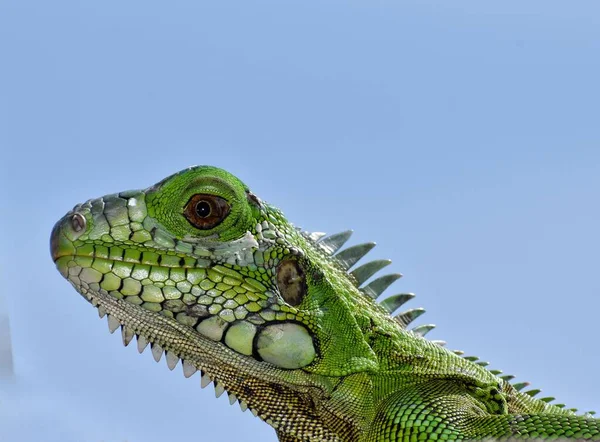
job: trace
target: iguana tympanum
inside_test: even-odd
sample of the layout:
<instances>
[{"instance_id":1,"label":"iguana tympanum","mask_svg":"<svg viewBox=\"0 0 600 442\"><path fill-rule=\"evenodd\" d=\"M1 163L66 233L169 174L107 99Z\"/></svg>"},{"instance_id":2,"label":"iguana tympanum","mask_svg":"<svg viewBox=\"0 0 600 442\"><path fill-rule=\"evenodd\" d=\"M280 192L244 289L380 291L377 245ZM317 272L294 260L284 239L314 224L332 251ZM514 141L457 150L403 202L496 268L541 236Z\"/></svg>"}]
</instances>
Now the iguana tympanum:
<instances>
[{"instance_id":1,"label":"iguana tympanum","mask_svg":"<svg viewBox=\"0 0 600 442\"><path fill-rule=\"evenodd\" d=\"M164 354L171 370L181 360L185 377L201 370L203 387L213 381L218 396L223 392L275 428L280 441L380 441L516 439L549 439L564 438L600 441L600 420L548 403L552 398L534 399L536 390L521 392L523 384L509 384L511 378L485 368L483 364L442 347L444 343L423 337L432 326L406 327L423 309L411 309L394 317L390 315L413 294L393 295L376 304L375 300L400 274L389 274L364 283L391 261L378 259L350 270L375 244L360 244L338 251L350 236L350 231L332 235L305 232L293 226L278 209L263 202L232 174L214 167L200 166L183 170L144 190L128 191L97 198L76 206L55 225L51 237L51 254L59 271L89 303L96 307L101 317L107 316L111 333L120 327L125 346L136 336L140 353L149 343L156 361Z\"/></svg>"}]
</instances>

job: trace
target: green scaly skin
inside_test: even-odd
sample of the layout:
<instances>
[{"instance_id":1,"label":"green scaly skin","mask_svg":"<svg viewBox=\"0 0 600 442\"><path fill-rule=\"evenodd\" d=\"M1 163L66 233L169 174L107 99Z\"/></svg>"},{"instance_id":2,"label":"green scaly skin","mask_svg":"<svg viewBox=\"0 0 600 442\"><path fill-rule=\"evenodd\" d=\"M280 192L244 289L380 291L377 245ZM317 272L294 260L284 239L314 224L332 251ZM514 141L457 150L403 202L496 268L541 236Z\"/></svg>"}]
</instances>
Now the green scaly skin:
<instances>
[{"instance_id":1,"label":"green scaly skin","mask_svg":"<svg viewBox=\"0 0 600 442\"><path fill-rule=\"evenodd\" d=\"M121 326L125 346L136 336L140 352L150 343L156 360L164 353L171 369L181 359L185 376L201 371L203 385L213 381L218 393L226 391L232 402L237 401L276 429L280 441L358 441L524 439L530 438L600 440L600 421L532 397L496 374L422 336L428 327L408 331L405 326L422 311L416 309L394 318L389 313L412 295L391 297L379 304L373 301L398 275L385 276L366 287L361 283L390 261L377 261L346 272L372 245L358 245L332 256L348 234L342 234L323 239L293 227L279 210L256 198L240 180L223 170L203 165L182 171L145 190L122 192L79 204L59 221L52 232L51 253L59 271L108 321L111 331Z\"/></svg>"}]
</instances>

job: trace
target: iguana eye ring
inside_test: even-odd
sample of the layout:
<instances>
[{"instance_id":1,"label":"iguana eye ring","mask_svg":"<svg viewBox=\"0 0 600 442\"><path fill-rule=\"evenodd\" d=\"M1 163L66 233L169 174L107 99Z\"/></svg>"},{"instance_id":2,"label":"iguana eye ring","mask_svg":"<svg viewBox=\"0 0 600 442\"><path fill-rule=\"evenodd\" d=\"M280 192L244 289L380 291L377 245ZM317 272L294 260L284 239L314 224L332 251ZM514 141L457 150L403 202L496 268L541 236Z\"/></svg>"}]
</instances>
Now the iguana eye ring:
<instances>
[{"instance_id":1,"label":"iguana eye ring","mask_svg":"<svg viewBox=\"0 0 600 442\"><path fill-rule=\"evenodd\" d=\"M211 229L217 226L226 218L230 211L230 207L227 201L219 196L206 194L194 194L188 201L184 208L183 215L191 225L201 230L206 230Z\"/></svg>"},{"instance_id":2,"label":"iguana eye ring","mask_svg":"<svg viewBox=\"0 0 600 442\"><path fill-rule=\"evenodd\" d=\"M74 213L71 218L71 226L73 230L77 233L81 232L81 231L85 230L86 226L86 220L84 216L79 213Z\"/></svg>"}]
</instances>

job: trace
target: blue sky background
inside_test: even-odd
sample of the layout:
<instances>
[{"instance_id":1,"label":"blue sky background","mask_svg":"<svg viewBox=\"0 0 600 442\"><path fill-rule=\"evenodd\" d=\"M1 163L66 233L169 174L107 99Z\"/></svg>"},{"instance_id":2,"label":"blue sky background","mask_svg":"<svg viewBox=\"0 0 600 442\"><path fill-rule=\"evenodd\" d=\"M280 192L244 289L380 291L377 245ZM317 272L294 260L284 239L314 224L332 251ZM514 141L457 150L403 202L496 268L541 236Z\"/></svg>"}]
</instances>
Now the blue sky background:
<instances>
[{"instance_id":1,"label":"blue sky background","mask_svg":"<svg viewBox=\"0 0 600 442\"><path fill-rule=\"evenodd\" d=\"M370 256L393 259L392 269L406 275L388 291L415 291L419 296L406 307L424 306L429 312L418 321L439 326L429 335L486 360L575 408L600 410L599 358L600 262L600 7L596 1L251 1L101 1L0 1L0 144L1 148L0 287L12 322L17 378L0 383L0 439L14 441L148 442L169 440L236 441L277 440L271 428L222 398L214 400L212 387L201 391L198 378L187 379L132 348L123 348L119 339L55 270L47 250L52 224L77 202L108 193L147 186L190 164L216 164L238 175L262 198L281 207L292 221L308 229L332 232L355 228L354 243L373 240L379 244Z\"/></svg>"}]
</instances>

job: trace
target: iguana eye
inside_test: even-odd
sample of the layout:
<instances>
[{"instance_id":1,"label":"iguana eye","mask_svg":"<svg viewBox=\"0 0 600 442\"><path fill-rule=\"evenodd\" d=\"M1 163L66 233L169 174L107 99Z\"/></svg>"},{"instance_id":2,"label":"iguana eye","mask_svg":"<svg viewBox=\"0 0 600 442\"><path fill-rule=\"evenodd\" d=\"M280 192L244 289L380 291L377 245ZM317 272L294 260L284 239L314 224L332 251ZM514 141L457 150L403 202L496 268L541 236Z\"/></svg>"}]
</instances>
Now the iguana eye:
<instances>
[{"instance_id":1,"label":"iguana eye","mask_svg":"<svg viewBox=\"0 0 600 442\"><path fill-rule=\"evenodd\" d=\"M186 205L183 214L190 224L199 229L204 230L212 229L223 221L229 213L230 207L226 200L218 196L205 194L197 194L192 196Z\"/></svg>"}]
</instances>

